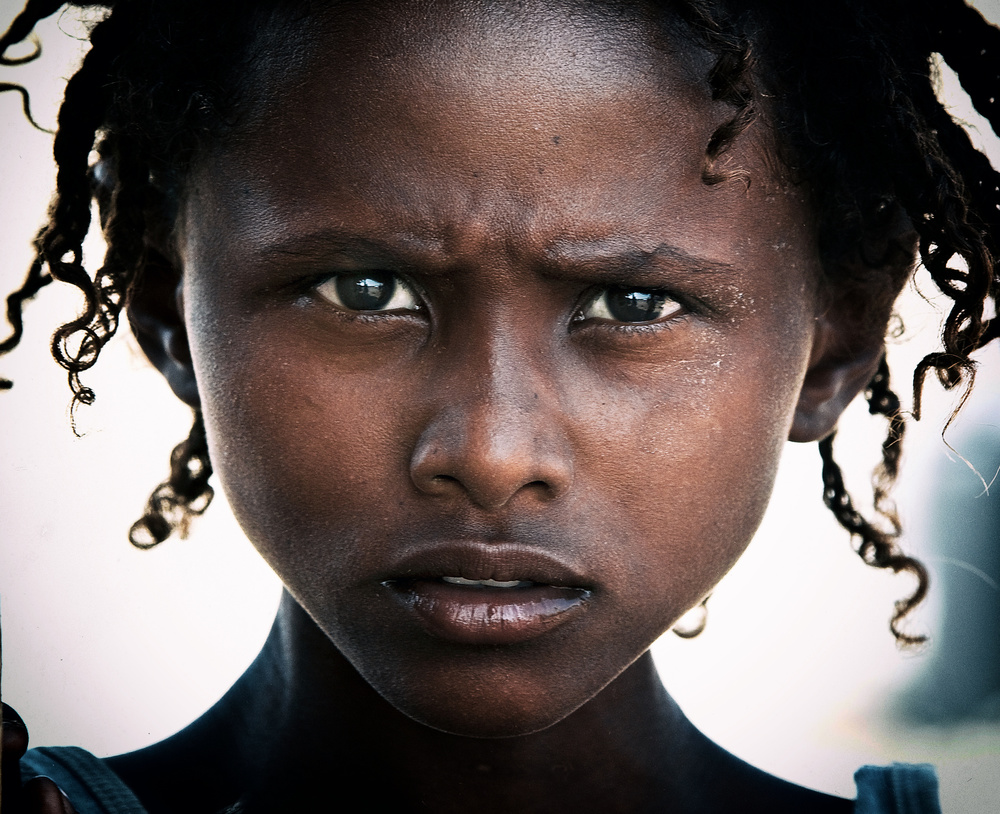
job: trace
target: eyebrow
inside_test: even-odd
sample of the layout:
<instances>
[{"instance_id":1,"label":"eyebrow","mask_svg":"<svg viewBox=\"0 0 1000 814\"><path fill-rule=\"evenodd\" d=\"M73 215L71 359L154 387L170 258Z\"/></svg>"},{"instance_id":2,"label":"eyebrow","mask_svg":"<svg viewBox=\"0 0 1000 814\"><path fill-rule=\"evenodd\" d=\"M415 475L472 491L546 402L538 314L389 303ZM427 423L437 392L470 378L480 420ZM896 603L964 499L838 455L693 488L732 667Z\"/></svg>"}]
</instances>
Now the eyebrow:
<instances>
[{"instance_id":1,"label":"eyebrow","mask_svg":"<svg viewBox=\"0 0 1000 814\"><path fill-rule=\"evenodd\" d=\"M286 236L279 240L259 246L256 252L262 259L282 257L320 259L328 255L331 251L399 260L412 260L416 255L432 251L440 251L441 242L422 238L408 233L393 235L388 238L372 239L347 230L336 228L325 228L316 231Z\"/></svg>"},{"instance_id":2,"label":"eyebrow","mask_svg":"<svg viewBox=\"0 0 1000 814\"><path fill-rule=\"evenodd\" d=\"M692 254L674 245L664 242L650 249L644 248L632 239L623 237L614 237L596 240L557 240L547 254L549 260L559 266L569 265L573 266L612 265L623 273L638 272L663 263L681 271L699 274L711 274L732 273L737 269L733 264Z\"/></svg>"}]
</instances>

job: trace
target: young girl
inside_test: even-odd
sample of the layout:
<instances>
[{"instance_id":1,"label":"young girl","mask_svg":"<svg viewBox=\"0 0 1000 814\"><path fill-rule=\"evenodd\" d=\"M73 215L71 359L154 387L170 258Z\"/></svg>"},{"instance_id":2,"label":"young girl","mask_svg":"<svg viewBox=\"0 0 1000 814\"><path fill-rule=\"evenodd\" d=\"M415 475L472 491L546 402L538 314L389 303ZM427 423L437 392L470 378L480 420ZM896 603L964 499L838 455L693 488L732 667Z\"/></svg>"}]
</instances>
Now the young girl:
<instances>
[{"instance_id":1,"label":"young girl","mask_svg":"<svg viewBox=\"0 0 1000 814\"><path fill-rule=\"evenodd\" d=\"M934 97L930 56L937 51L954 67L978 108L995 123L1000 33L957 0L941 2L528 2L217 2L118 0L91 33L92 50L67 87L56 136L57 192L26 283L11 299L12 348L20 339L22 303L55 278L85 295L85 313L56 332L52 353L68 373L74 409L94 400L86 375L124 315L144 352L195 416L192 430L129 536L140 547L160 544L208 506L215 475L245 533L285 585L277 620L258 659L222 700L191 726L152 747L102 761L78 749L24 751L23 727L4 726L3 806L8 811L302 811L339 806L437 811L907 811L938 812L932 770L910 766L859 771L857 804L780 781L726 753L693 727L662 687L647 649L709 594L747 546L762 517L785 440L820 443L825 500L870 566L911 573L918 587L896 605L891 631L904 645L919 642L905 618L927 591L925 567L901 551L887 491L897 472L904 421L889 382L883 347L893 303L919 258L952 305L941 343L916 369L914 414L928 373L951 389L970 379L972 354L1000 334L995 320L1000 178ZM839 416L859 392L890 427L875 485L876 521L854 509L832 451ZM81 248L95 198L109 251L100 270L84 269ZM0 44L24 43L36 23L62 4L31 1Z\"/></svg>"}]
</instances>

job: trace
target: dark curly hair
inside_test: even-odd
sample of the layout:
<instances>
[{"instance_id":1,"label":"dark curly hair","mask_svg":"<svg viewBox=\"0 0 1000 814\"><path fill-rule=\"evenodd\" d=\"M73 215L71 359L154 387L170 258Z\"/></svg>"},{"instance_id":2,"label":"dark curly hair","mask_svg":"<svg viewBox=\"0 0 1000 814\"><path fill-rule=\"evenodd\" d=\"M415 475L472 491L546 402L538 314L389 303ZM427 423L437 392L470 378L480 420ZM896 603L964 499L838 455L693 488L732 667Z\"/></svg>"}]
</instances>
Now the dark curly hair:
<instances>
[{"instance_id":1,"label":"dark curly hair","mask_svg":"<svg viewBox=\"0 0 1000 814\"><path fill-rule=\"evenodd\" d=\"M972 354L1000 334L996 317L1000 228L1000 177L934 95L935 53L954 68L977 109L999 130L1000 32L961 0L676 0L650 3L715 58L706 80L714 99L734 110L707 143L702 177L706 184L751 180L727 160L727 150L758 119L772 129L780 156L791 177L808 191L819 222L819 244L829 295L851 305L859 331L883 340L894 301L913 262L888 238L901 221L911 223L919 242L919 259L952 306L942 331L942 347L921 360L913 375L913 417L919 420L923 382L931 370L946 389L971 385L975 369ZM85 295L84 314L55 331L52 354L67 372L74 408L95 398L81 378L116 331L131 292L156 270L155 239L171 226L187 166L202 146L235 126L254 63L266 53L268 32L306 19L311 3L291 0L241 4L187 0L108 0L69 4L103 8L107 13L91 32L92 48L67 86L53 146L59 176L47 223L35 239L36 256L23 286L6 300L12 335L0 345L0 353L10 351L21 338L23 303L54 279L72 284ZM905 423L884 356L865 392L870 411L889 423L880 464L873 477L875 519L867 519L854 507L833 454L833 434L820 441L824 500L870 566L913 573L919 583L911 595L897 603L890 627L902 644L921 641L901 628L902 619L926 594L928 579L924 565L899 550L899 521L888 495L898 470ZM172 452L170 477L157 487L129 537L140 548L158 544L206 509L212 497L211 469L201 415L196 408L192 433ZM0 58L6 65L9 46L28 40L36 23L64 6L56 0L31 0L0 40ZM103 267L89 273L82 265L82 242L90 227L92 200L97 201L108 250ZM0 89L21 92L30 119L26 91L8 82ZM302 25L292 35L309 36Z\"/></svg>"}]
</instances>

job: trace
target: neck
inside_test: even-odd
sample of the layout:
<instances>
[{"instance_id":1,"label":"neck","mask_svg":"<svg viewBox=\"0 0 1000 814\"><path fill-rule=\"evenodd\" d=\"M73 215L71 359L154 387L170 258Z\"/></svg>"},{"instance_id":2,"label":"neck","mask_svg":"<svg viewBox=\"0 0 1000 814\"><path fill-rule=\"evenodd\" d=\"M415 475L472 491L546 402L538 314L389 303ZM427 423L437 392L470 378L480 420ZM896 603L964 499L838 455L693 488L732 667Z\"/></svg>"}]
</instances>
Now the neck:
<instances>
[{"instance_id":1,"label":"neck","mask_svg":"<svg viewBox=\"0 0 1000 814\"><path fill-rule=\"evenodd\" d=\"M544 809L548 811L639 811L652 800L677 799L690 794L692 772L703 772L707 762L718 762L721 751L696 731L662 687L648 652L578 711L542 732L511 738L481 739L450 735L416 723L388 704L369 686L287 593L266 644L254 664L215 707L176 737L141 752L115 759L111 765L147 800L158 800L166 792L151 773L187 777L191 784L174 784L178 794L195 790L209 812L241 800L245 811L288 810L289 798L299 806L357 790L367 799L375 792L386 807L421 801L425 810L494 812ZM192 810L189 796L184 807L171 800L149 806L151 811Z\"/></svg>"}]
</instances>

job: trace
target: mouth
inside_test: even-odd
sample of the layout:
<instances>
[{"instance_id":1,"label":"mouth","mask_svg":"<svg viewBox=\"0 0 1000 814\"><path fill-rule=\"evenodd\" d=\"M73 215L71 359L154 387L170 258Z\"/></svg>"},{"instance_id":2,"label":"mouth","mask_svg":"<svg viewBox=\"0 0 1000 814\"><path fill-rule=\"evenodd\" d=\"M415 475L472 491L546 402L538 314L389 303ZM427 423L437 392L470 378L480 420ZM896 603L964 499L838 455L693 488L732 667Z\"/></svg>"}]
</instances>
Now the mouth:
<instances>
[{"instance_id":1,"label":"mouth","mask_svg":"<svg viewBox=\"0 0 1000 814\"><path fill-rule=\"evenodd\" d=\"M426 551L403 562L397 575L381 582L431 636L459 644L474 645L510 645L536 638L568 622L586 610L592 591L572 569L543 553L516 545L467 543Z\"/></svg>"}]
</instances>

